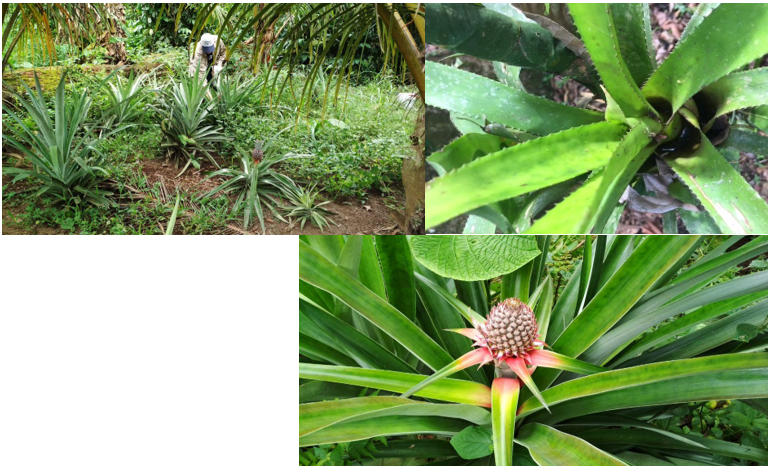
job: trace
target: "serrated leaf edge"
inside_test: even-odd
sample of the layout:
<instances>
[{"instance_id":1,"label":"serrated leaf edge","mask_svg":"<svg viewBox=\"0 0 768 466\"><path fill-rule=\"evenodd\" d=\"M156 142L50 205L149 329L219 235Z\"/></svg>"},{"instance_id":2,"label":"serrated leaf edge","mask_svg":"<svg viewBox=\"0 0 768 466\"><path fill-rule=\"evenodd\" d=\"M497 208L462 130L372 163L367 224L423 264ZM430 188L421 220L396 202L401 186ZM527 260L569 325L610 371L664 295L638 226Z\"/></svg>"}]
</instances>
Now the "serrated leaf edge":
<instances>
[{"instance_id":1,"label":"serrated leaf edge","mask_svg":"<svg viewBox=\"0 0 768 466\"><path fill-rule=\"evenodd\" d=\"M465 73L473 75L486 80L492 83L499 84L515 93L519 93L542 101L557 106L568 108L574 108L596 116L602 115L605 119L605 113L588 109L579 108L557 102L523 91L518 90L499 82L483 76L477 75L468 71L462 70L457 68L456 70ZM534 132L530 130L489 119L488 121L501 124L510 128L532 134L540 137L553 135L558 133L552 133L542 134ZM469 113L447 108L443 106L427 103L427 105L450 112L473 118L476 116ZM579 127L602 122L598 121L572 127L560 131L560 132ZM452 68L446 65L438 64L438 65L450 68Z\"/></svg>"},{"instance_id":2,"label":"serrated leaf edge","mask_svg":"<svg viewBox=\"0 0 768 466\"><path fill-rule=\"evenodd\" d=\"M618 48L618 39L614 23L609 4L605 4L605 13L608 19L610 30L608 33L615 58L621 72L621 77L626 85L639 100L644 109L656 113L655 109L653 109L642 94L638 86L626 76L629 74L626 64L621 57ZM595 66L592 59L590 63L593 67L593 69L600 78L602 83L605 84L605 80L599 71ZM574 19L574 27L579 31L578 23ZM626 115L626 110L622 110ZM583 33L582 38L583 41ZM591 50L590 55L591 58Z\"/></svg>"},{"instance_id":3,"label":"serrated leaf edge","mask_svg":"<svg viewBox=\"0 0 768 466\"><path fill-rule=\"evenodd\" d=\"M688 98L691 98L703 89L720 79L730 75L733 71L745 65L740 63L740 65L736 65L731 69L725 73L707 82L705 82ZM666 62L670 60L675 53L682 47L684 43L688 42L690 37L695 34L695 30L694 30L679 41L675 46L673 50L664 62L655 70L658 71L663 67ZM722 3L716 6L718 7L713 7L708 15L704 18L700 24L696 26L696 29L707 21L712 21L711 17L721 11L722 11ZM650 80L656 73L654 71L643 86L644 89ZM671 103L672 98L673 97L669 97ZM682 108L684 102L680 104ZM674 111L679 110L673 108ZM756 56L753 60L757 58Z\"/></svg>"}]
</instances>

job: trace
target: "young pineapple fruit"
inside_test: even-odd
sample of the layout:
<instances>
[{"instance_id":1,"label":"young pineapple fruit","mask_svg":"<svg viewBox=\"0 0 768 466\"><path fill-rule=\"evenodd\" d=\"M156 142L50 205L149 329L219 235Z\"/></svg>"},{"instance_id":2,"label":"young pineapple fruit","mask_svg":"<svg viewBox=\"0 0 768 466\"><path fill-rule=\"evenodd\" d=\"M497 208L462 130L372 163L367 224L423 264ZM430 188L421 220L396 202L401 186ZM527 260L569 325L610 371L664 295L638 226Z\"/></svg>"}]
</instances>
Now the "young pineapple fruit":
<instances>
[{"instance_id":1,"label":"young pineapple fruit","mask_svg":"<svg viewBox=\"0 0 768 466\"><path fill-rule=\"evenodd\" d=\"M260 163L263 159L264 154L262 148L263 150L263 141L259 140L257 140L255 144L255 147L252 152L252 157L255 163L256 164Z\"/></svg>"},{"instance_id":2,"label":"young pineapple fruit","mask_svg":"<svg viewBox=\"0 0 768 466\"><path fill-rule=\"evenodd\" d=\"M485 345L491 352L497 361L511 356L522 357L534 348L534 343L537 337L537 325L534 314L528 306L516 298L508 298L492 308L485 323L477 328L485 341Z\"/></svg>"}]
</instances>

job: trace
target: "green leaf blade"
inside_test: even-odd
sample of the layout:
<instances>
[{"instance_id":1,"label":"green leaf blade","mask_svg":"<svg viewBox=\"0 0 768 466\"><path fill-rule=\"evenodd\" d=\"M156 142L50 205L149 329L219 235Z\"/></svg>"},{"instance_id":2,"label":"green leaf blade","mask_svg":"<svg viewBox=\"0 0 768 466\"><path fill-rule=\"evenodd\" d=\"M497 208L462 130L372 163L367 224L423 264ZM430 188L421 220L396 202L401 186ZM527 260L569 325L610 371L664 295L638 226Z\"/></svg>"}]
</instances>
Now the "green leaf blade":
<instances>
[{"instance_id":1,"label":"green leaf blade","mask_svg":"<svg viewBox=\"0 0 768 466\"><path fill-rule=\"evenodd\" d=\"M593 211L585 206L589 206L597 198L603 178L604 170L600 170L592 175L585 183L550 210L540 219L536 220L533 226L524 232L528 234L542 234L546 233L571 234L587 233L594 223Z\"/></svg>"},{"instance_id":2,"label":"green leaf blade","mask_svg":"<svg viewBox=\"0 0 768 466\"><path fill-rule=\"evenodd\" d=\"M408 416L433 416L464 420L480 425L486 425L491 423L491 416L485 409L474 406L458 404L439 404L416 401L399 397L385 396L367 396L347 399L301 404L299 410L300 437L304 436L338 423L379 417L399 415Z\"/></svg>"},{"instance_id":3,"label":"green leaf blade","mask_svg":"<svg viewBox=\"0 0 768 466\"><path fill-rule=\"evenodd\" d=\"M767 4L719 4L684 40L677 44L676 48L651 76L642 90L647 99L660 98L671 103L672 111L676 111L690 98L705 86L768 52L768 9ZM748 31L748 33L734 34L734 31Z\"/></svg>"},{"instance_id":4,"label":"green leaf blade","mask_svg":"<svg viewBox=\"0 0 768 466\"><path fill-rule=\"evenodd\" d=\"M652 110L641 93L621 55L616 29L611 11L612 5L597 3L571 3L569 7L570 12L600 76L608 92L619 105L626 116L631 117L644 117Z\"/></svg>"},{"instance_id":5,"label":"green leaf blade","mask_svg":"<svg viewBox=\"0 0 768 466\"><path fill-rule=\"evenodd\" d=\"M520 386L518 380L507 378L496 378L493 383L492 388L492 413L493 439L494 453L496 461L496 466L512 466L513 462L513 453L515 420Z\"/></svg>"},{"instance_id":6,"label":"green leaf blade","mask_svg":"<svg viewBox=\"0 0 768 466\"><path fill-rule=\"evenodd\" d=\"M300 279L331 293L355 311L373 323L401 344L430 367L436 370L452 362L450 355L438 345L420 328L395 308L304 242L300 242L300 260L299 273Z\"/></svg>"},{"instance_id":7,"label":"green leaf blade","mask_svg":"<svg viewBox=\"0 0 768 466\"><path fill-rule=\"evenodd\" d=\"M641 3L614 3L609 7L619 41L620 52L630 74L637 86L641 86L648 78L656 68L655 51L652 46L652 37L649 13L649 5Z\"/></svg>"},{"instance_id":8,"label":"green leaf blade","mask_svg":"<svg viewBox=\"0 0 768 466\"><path fill-rule=\"evenodd\" d=\"M685 252L689 245L697 241L698 236L683 236L647 237L586 307L564 331L553 345L553 350L566 356L577 357L621 319L667 269L674 265Z\"/></svg>"},{"instance_id":9,"label":"green leaf blade","mask_svg":"<svg viewBox=\"0 0 768 466\"><path fill-rule=\"evenodd\" d=\"M305 317L310 320L331 337L351 354L361 366L407 372L414 372L413 368L367 336L347 323L342 321L330 313L320 309L304 299L299 300L300 321Z\"/></svg>"},{"instance_id":10,"label":"green leaf blade","mask_svg":"<svg viewBox=\"0 0 768 466\"><path fill-rule=\"evenodd\" d=\"M527 142L481 158L427 184L426 189L426 227L430 228L461 214L490 203L510 198L560 183L607 164L626 131L626 126L607 122L603 122L573 129Z\"/></svg>"},{"instance_id":11,"label":"green leaf blade","mask_svg":"<svg viewBox=\"0 0 768 466\"><path fill-rule=\"evenodd\" d=\"M738 150L741 152L750 152L768 158L768 137L762 136L756 133L740 130L731 129L728 139L719 147L720 149L733 148Z\"/></svg>"},{"instance_id":12,"label":"green leaf blade","mask_svg":"<svg viewBox=\"0 0 768 466\"><path fill-rule=\"evenodd\" d=\"M442 150L431 155L427 160L440 176L457 169L479 158L489 154L497 152L508 147L502 138L493 135L482 133L468 133L445 146Z\"/></svg>"},{"instance_id":13,"label":"green leaf blade","mask_svg":"<svg viewBox=\"0 0 768 466\"><path fill-rule=\"evenodd\" d=\"M763 393L768 393L768 384L764 384L768 369L768 353L755 354L730 354L662 362L616 370L587 376L566 382L545 390L542 394L552 413L544 412L541 403L534 398L527 399L518 410L518 418L534 414L534 421L552 423L571 418L615 409L702 400L764 397Z\"/></svg>"},{"instance_id":14,"label":"green leaf blade","mask_svg":"<svg viewBox=\"0 0 768 466\"><path fill-rule=\"evenodd\" d=\"M427 376L382 370L300 363L299 368L299 374L300 378L358 386L390 391L397 393L403 393L427 378ZM487 407L491 407L491 392L490 387L474 382L454 379L442 379L417 392L416 396L438 400Z\"/></svg>"},{"instance_id":15,"label":"green leaf blade","mask_svg":"<svg viewBox=\"0 0 768 466\"><path fill-rule=\"evenodd\" d=\"M427 6L430 19L430 26L427 31L427 39L429 43L441 45L453 51L492 61L496 61L516 66L543 68L549 63L562 69L575 59L575 55L563 47L557 47L551 33L535 23L515 19L511 15L507 15L473 4L434 3ZM511 48L510 43L519 44Z\"/></svg>"},{"instance_id":16,"label":"green leaf blade","mask_svg":"<svg viewBox=\"0 0 768 466\"><path fill-rule=\"evenodd\" d=\"M386 436L426 434L453 436L471 424L462 420L428 416L413 416L397 415L342 423L327 427L311 434L299 438L299 447L306 446L356 441L375 437Z\"/></svg>"},{"instance_id":17,"label":"green leaf blade","mask_svg":"<svg viewBox=\"0 0 768 466\"><path fill-rule=\"evenodd\" d=\"M412 253L406 237L397 235L375 236L375 244L379 259L389 302L412 321L416 319L416 294L413 275Z\"/></svg>"},{"instance_id":18,"label":"green leaf blade","mask_svg":"<svg viewBox=\"0 0 768 466\"><path fill-rule=\"evenodd\" d=\"M768 66L731 74L724 77L711 84L702 90L702 94L706 97L709 105L716 109L713 118L739 109L759 106L768 104Z\"/></svg>"},{"instance_id":19,"label":"green leaf blade","mask_svg":"<svg viewBox=\"0 0 768 466\"><path fill-rule=\"evenodd\" d=\"M566 106L510 87L503 84L478 75L447 66L427 61L426 66L426 84L429 91L426 97L426 104L465 115L474 119L483 119L519 130L539 135L546 135L574 127L599 122L604 118L602 113Z\"/></svg>"},{"instance_id":20,"label":"green leaf blade","mask_svg":"<svg viewBox=\"0 0 768 466\"><path fill-rule=\"evenodd\" d=\"M680 440L654 431L630 429L615 429L607 430L603 429L595 431L580 433L579 437L589 442L602 445L635 445L648 447L656 449L665 449L697 452L709 455L714 454L754 461L760 464L768 463L768 450L740 445L730 442L691 435L679 434L683 438L700 443L699 447L688 443L683 444Z\"/></svg>"},{"instance_id":21,"label":"green leaf blade","mask_svg":"<svg viewBox=\"0 0 768 466\"><path fill-rule=\"evenodd\" d=\"M522 428L516 441L528 448L535 461L541 466L554 466L566 464L600 466L629 466L624 462L593 446L582 439L566 434L546 425L538 424L527 424Z\"/></svg>"}]
</instances>

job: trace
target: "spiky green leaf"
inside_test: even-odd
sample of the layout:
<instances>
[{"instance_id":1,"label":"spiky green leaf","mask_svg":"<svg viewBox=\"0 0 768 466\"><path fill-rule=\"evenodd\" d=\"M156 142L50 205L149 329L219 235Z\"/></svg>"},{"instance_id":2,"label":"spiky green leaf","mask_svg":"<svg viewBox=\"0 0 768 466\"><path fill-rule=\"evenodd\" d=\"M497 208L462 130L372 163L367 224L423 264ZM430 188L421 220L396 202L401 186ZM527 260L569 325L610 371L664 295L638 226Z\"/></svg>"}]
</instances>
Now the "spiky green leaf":
<instances>
[{"instance_id":1,"label":"spiky green leaf","mask_svg":"<svg viewBox=\"0 0 768 466\"><path fill-rule=\"evenodd\" d=\"M426 8L430 18L430 25L427 31L428 43L441 45L451 50L484 59L524 67L550 68L555 71L562 70L575 59L574 54L553 38L551 33L537 24L512 17L475 4L467 3L431 3ZM509 43L518 45L510 48Z\"/></svg>"},{"instance_id":2,"label":"spiky green leaf","mask_svg":"<svg viewBox=\"0 0 768 466\"><path fill-rule=\"evenodd\" d=\"M759 57L768 53L768 30L765 26L768 22L768 4L731 3L718 5L683 41L679 42L672 53L651 76L643 89L643 93L647 99L660 98L671 103L672 111L676 111L690 98L705 86ZM747 31L750 33L734 34L734 31Z\"/></svg>"},{"instance_id":3,"label":"spiky green leaf","mask_svg":"<svg viewBox=\"0 0 768 466\"><path fill-rule=\"evenodd\" d=\"M571 107L561 104L514 89L499 82L471 73L433 62L426 62L426 84L429 90L426 99L426 104L479 119L501 124L505 126L538 135L545 135L577 126L585 125L603 120L603 113Z\"/></svg>"},{"instance_id":4,"label":"spiky green leaf","mask_svg":"<svg viewBox=\"0 0 768 466\"><path fill-rule=\"evenodd\" d=\"M739 109L764 105L768 105L768 66L731 74L719 79L702 90L702 94L707 100L707 105L716 112L713 118Z\"/></svg>"},{"instance_id":5,"label":"spiky green leaf","mask_svg":"<svg viewBox=\"0 0 768 466\"><path fill-rule=\"evenodd\" d=\"M565 131L502 150L474 161L429 183L426 188L426 227L430 228L463 213L490 203L517 196L562 182L605 165L619 144L626 130L625 126L607 122L602 122Z\"/></svg>"},{"instance_id":6,"label":"spiky green leaf","mask_svg":"<svg viewBox=\"0 0 768 466\"><path fill-rule=\"evenodd\" d=\"M573 3L568 6L580 34L605 87L612 97L619 105L626 116L631 117L646 116L651 108L641 93L621 55L619 40L610 5L597 3ZM637 46L644 47L644 41ZM629 10L621 12L626 14Z\"/></svg>"}]
</instances>

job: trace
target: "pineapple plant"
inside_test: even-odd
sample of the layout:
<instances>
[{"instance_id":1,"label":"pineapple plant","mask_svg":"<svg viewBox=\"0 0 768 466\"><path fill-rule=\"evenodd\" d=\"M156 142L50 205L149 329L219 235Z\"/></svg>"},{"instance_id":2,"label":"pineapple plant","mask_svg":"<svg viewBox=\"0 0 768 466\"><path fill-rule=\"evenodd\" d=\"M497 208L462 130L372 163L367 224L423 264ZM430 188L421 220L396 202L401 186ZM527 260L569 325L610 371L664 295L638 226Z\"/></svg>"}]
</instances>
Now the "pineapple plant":
<instances>
[{"instance_id":1,"label":"pineapple plant","mask_svg":"<svg viewBox=\"0 0 768 466\"><path fill-rule=\"evenodd\" d=\"M530 375L528 366L539 366L573 370L585 374L603 372L603 368L541 349L546 344L538 339L538 329L533 311L519 299L512 297L501 301L490 310L487 319L473 318L474 329L463 328L451 330L472 339L479 348L468 353L407 391L403 396L407 397L442 378L476 364L482 365L491 361L495 364L499 375L504 375L504 368L511 370L518 378L526 383L531 391L547 410L547 406Z\"/></svg>"},{"instance_id":2,"label":"pineapple plant","mask_svg":"<svg viewBox=\"0 0 768 466\"><path fill-rule=\"evenodd\" d=\"M768 231L768 205L729 161L739 149L768 157L768 139L757 131L756 116L768 109L768 67L764 66L768 45L768 4L700 4L672 54L659 65L655 59L647 4L432 4L426 5L431 20L426 42L492 62L496 80L436 62L426 63L426 104L449 111L454 125L464 135L428 158L439 176L426 186L426 225L429 229L460 215L470 214L465 232L488 233L614 233L624 209L664 214L664 233L760 233ZM560 75L584 84L605 106L603 111L560 104L528 92L520 76L523 69Z\"/></svg>"},{"instance_id":3,"label":"pineapple plant","mask_svg":"<svg viewBox=\"0 0 768 466\"><path fill-rule=\"evenodd\" d=\"M266 223L263 207L267 207L275 219L282 221L286 221L279 211L282 206L281 198L288 192L294 192L299 189L295 182L288 176L276 170L275 166L288 160L303 157L303 155L290 153L286 154L278 154L272 146L276 136L266 142L262 141L256 141L256 148L251 152L235 144L235 149L238 155L238 167L224 168L210 173L206 176L206 180L222 178L222 182L211 190L199 196L198 200L208 199L222 193L235 197L230 215L236 216L242 212L243 218L243 227L249 229L255 221L258 221L262 234L266 232Z\"/></svg>"},{"instance_id":4,"label":"pineapple plant","mask_svg":"<svg viewBox=\"0 0 768 466\"><path fill-rule=\"evenodd\" d=\"M72 205L91 204L103 207L113 205L112 192L100 189L99 185L107 171L101 166L107 161L98 148L104 139L127 128L126 124L109 124L115 128L105 134L96 135L96 128L105 123L104 119L97 120L95 124L90 125L86 122L94 99L87 89L74 94L68 103L66 95L66 72L61 75L51 105L46 101L38 75L34 73L35 89L22 82L27 95L25 97L11 89L10 93L18 100L19 108L15 109L6 105L5 99L2 105L3 113L16 125L9 125L2 133L3 142L23 154L28 165L21 168L11 166L3 167L3 174L14 175L13 182L28 179L42 183L36 194L47 198L57 204ZM94 92L98 92L115 73L96 83ZM23 115L19 110L22 106L32 124L28 126Z\"/></svg>"},{"instance_id":5,"label":"pineapple plant","mask_svg":"<svg viewBox=\"0 0 768 466\"><path fill-rule=\"evenodd\" d=\"M214 167L220 168L214 156L216 143L230 142L230 138L224 135L212 115L216 103L206 97L212 82L206 82L197 76L180 75L172 79L170 84L158 90L159 98L158 104L155 108L162 117L160 128L164 138L161 147L166 153L166 157L174 159L177 169L182 162L184 165L178 176L182 175L191 165L196 169L201 169L200 157L204 156Z\"/></svg>"},{"instance_id":6,"label":"pineapple plant","mask_svg":"<svg viewBox=\"0 0 768 466\"><path fill-rule=\"evenodd\" d=\"M701 464L766 464L768 449L724 438L706 437L669 428L669 419L713 400L749 400L768 397L768 272L757 265L768 252L768 238L735 236L581 236L438 236L304 236L299 241L299 444L305 450L321 445L372 440L372 464L512 465L647 465L694 460ZM565 275L556 271L555 255L578 248L581 257ZM554 276L571 277L565 282L555 282Z\"/></svg>"}]
</instances>

